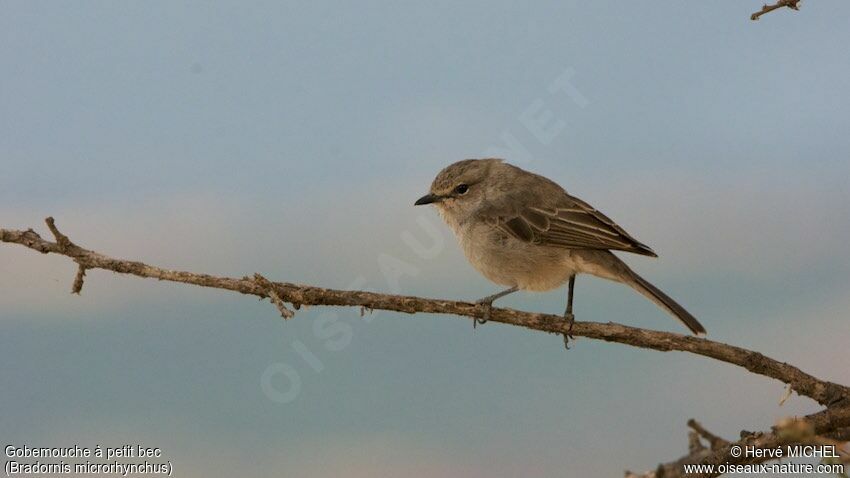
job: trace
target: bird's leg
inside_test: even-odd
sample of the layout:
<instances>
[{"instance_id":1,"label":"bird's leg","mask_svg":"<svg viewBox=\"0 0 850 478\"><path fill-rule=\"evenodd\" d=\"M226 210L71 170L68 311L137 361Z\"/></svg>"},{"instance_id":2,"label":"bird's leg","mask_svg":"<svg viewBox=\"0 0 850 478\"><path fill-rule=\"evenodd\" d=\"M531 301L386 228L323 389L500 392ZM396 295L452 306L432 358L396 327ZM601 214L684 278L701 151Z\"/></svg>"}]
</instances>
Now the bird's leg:
<instances>
[{"instance_id":1,"label":"bird's leg","mask_svg":"<svg viewBox=\"0 0 850 478\"><path fill-rule=\"evenodd\" d=\"M474 318L473 321L473 325L474 329L478 324L484 324L489 320L492 304L495 300L517 291L519 287L515 286L510 288L483 298L476 301L477 304L485 307L483 317L482 319Z\"/></svg>"},{"instance_id":2,"label":"bird's leg","mask_svg":"<svg viewBox=\"0 0 850 478\"><path fill-rule=\"evenodd\" d=\"M568 342L569 344L569 339L573 339L571 332L575 319L572 309L574 292L575 278L575 274L570 276L568 287L568 293L567 304L564 316L568 324L568 331L563 335L565 348L569 349Z\"/></svg>"}]
</instances>

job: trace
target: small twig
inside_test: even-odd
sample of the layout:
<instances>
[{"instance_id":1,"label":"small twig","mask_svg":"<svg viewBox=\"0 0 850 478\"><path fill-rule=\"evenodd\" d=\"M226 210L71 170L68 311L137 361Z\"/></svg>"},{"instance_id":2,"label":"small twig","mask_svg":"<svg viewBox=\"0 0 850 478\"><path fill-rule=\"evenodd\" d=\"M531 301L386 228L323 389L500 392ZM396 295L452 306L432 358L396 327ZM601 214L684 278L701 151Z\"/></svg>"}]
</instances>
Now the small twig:
<instances>
[{"instance_id":1,"label":"small twig","mask_svg":"<svg viewBox=\"0 0 850 478\"><path fill-rule=\"evenodd\" d=\"M80 295L84 282L84 278L86 274L86 268L80 264L74 281L72 287L72 294Z\"/></svg>"},{"instance_id":2,"label":"small twig","mask_svg":"<svg viewBox=\"0 0 850 478\"><path fill-rule=\"evenodd\" d=\"M55 224L54 217L47 217L45 221L49 229L54 236L59 247L62 252L67 252L73 244L68 237L59 231Z\"/></svg>"},{"instance_id":3,"label":"small twig","mask_svg":"<svg viewBox=\"0 0 850 478\"><path fill-rule=\"evenodd\" d=\"M760 11L756 12L751 15L751 20L755 21L759 20L759 17L774 10L776 10L785 7L795 10L800 10L798 5L801 0L778 0L776 4L770 5L765 4Z\"/></svg>"},{"instance_id":4,"label":"small twig","mask_svg":"<svg viewBox=\"0 0 850 478\"><path fill-rule=\"evenodd\" d=\"M779 402L779 406L781 406L791 397L793 389L789 386L791 385L786 385L785 390L782 397Z\"/></svg>"},{"instance_id":5,"label":"small twig","mask_svg":"<svg viewBox=\"0 0 850 478\"><path fill-rule=\"evenodd\" d=\"M293 311L289 310L277 292L274 284L259 273L255 273L253 279L256 284L265 290L271 303L275 305L284 319L289 319L295 316Z\"/></svg>"},{"instance_id":6,"label":"small twig","mask_svg":"<svg viewBox=\"0 0 850 478\"><path fill-rule=\"evenodd\" d=\"M707 448L701 443L700 436L696 431L690 431L688 434L688 445L689 453L692 455L705 450Z\"/></svg>"},{"instance_id":7,"label":"small twig","mask_svg":"<svg viewBox=\"0 0 850 478\"><path fill-rule=\"evenodd\" d=\"M700 423L693 419L689 419L686 425L708 442L712 450L716 450L729 445L728 441L706 430Z\"/></svg>"},{"instance_id":8,"label":"small twig","mask_svg":"<svg viewBox=\"0 0 850 478\"><path fill-rule=\"evenodd\" d=\"M70 249L77 246L64 234L58 230L53 217L47 217L45 220L48 228L52 233L61 252L69 255ZM70 293L80 295L84 282L84 278L86 274L86 268L83 264L78 262L78 269ZM27 232L32 232L36 237L40 237L31 229Z\"/></svg>"}]
</instances>

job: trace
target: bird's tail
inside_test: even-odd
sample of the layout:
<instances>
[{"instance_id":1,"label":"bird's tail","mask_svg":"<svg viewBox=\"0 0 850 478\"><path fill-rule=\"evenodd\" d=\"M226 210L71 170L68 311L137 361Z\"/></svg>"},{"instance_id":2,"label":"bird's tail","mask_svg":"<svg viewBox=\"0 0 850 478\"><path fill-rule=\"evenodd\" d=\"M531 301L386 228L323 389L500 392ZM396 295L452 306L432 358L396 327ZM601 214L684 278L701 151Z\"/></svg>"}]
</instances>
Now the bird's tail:
<instances>
[{"instance_id":1,"label":"bird's tail","mask_svg":"<svg viewBox=\"0 0 850 478\"><path fill-rule=\"evenodd\" d=\"M699 322L696 318L675 301L659 289L641 277L626 266L625 271L622 273L627 277L621 277L622 281L626 283L676 318L692 332L696 335L701 335L706 334L706 330Z\"/></svg>"}]
</instances>

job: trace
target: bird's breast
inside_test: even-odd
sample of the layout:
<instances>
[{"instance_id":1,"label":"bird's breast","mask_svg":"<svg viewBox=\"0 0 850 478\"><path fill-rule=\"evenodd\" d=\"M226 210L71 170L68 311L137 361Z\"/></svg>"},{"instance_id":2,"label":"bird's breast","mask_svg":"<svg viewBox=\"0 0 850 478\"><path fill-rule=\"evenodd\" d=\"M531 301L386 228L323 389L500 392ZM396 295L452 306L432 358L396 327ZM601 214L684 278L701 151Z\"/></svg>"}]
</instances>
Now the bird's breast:
<instances>
[{"instance_id":1,"label":"bird's breast","mask_svg":"<svg viewBox=\"0 0 850 478\"><path fill-rule=\"evenodd\" d=\"M460 225L454 229L465 255L474 268L494 283L511 287L516 286L523 290L542 291L550 290L560 286L575 272L575 265L569 250L537 245L519 240L486 223Z\"/></svg>"}]
</instances>

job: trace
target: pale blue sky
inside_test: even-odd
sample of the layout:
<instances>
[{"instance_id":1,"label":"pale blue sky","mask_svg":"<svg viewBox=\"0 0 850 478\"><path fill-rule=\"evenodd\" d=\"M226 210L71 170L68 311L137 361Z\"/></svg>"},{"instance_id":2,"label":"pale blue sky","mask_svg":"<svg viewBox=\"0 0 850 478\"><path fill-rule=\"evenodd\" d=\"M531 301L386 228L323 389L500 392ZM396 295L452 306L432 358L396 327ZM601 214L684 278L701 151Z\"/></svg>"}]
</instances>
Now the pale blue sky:
<instances>
[{"instance_id":1,"label":"pale blue sky","mask_svg":"<svg viewBox=\"0 0 850 478\"><path fill-rule=\"evenodd\" d=\"M475 299L496 290L466 264L435 212L411 207L443 165L503 147L507 134L523 145L527 158L506 158L552 178L610 215L661 255L657 260L628 256L630 264L685 305L707 326L711 338L753 348L829 379L850 383L846 344L850 328L850 234L849 3L837 0L804 3L802 12L773 12L755 24L747 18L762 2L559 2L291 2L85 2L5 2L0 9L0 227L43 229L41 219L51 214L77 243L107 253L174 268L240 276L257 272L279 280L464 299ZM781 416L815 410L809 401L797 398L780 409L781 385L711 361L581 340L567 353L557 337L492 324L474 331L465 319L380 313L366 323L355 310L311 308L284 324L270 304L229 294L91 271L82 297L67 295L74 270L69 262L3 245L0 280L0 435L6 442L34 444L143 442L163 447L180 476L507 476L620 476L624 468L645 469L686 451L685 421L692 416L731 438L742 429L765 429ZM581 277L575 297L578 317L683 332L661 310L619 285ZM262 376L286 363L302 381L294 402L278 404L264 392ZM329 344L313 330L314 320L329 311L351 330L351 342ZM532 310L561 312L564 292L511 297L503 304ZM564 128L544 145L526 126L528 113L546 111ZM582 101L548 87L567 71ZM433 254L417 253L405 232L425 245L434 244L430 231L438 231ZM270 386L284 391L289 384L277 373ZM394 283L387 279L388 267L404 274Z\"/></svg>"}]
</instances>

